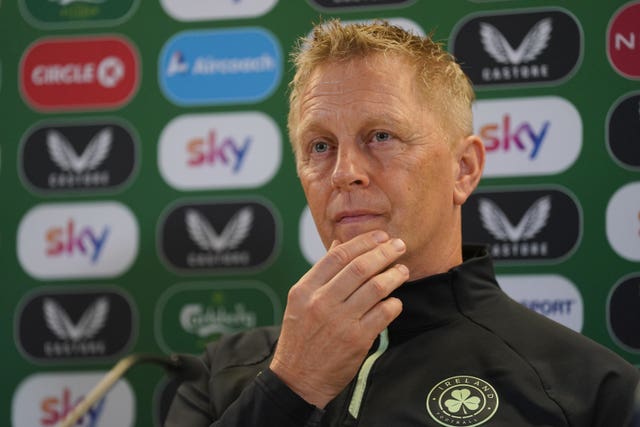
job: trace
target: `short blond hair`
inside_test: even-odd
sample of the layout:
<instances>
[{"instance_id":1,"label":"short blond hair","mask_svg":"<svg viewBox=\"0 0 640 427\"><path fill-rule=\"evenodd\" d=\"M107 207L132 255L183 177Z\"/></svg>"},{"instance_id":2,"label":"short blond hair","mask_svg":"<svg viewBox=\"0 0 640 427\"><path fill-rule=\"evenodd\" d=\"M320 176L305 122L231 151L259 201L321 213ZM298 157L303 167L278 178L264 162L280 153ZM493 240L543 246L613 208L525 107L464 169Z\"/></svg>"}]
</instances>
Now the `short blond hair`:
<instances>
[{"instance_id":1,"label":"short blond hair","mask_svg":"<svg viewBox=\"0 0 640 427\"><path fill-rule=\"evenodd\" d=\"M358 58L380 53L387 54L396 54L406 57L416 70L416 75L423 90L425 98L433 113L438 114L444 129L449 139L458 139L472 133L472 116L471 107L475 97L471 83L453 57L444 48L442 43L434 42L430 36L421 37L380 19L369 23L357 23L343 24L337 18L317 25L309 36L300 39L291 54L291 59L295 69L295 74L289 86L290 93L289 98L288 131L294 151L296 146L295 133L298 122L299 99L314 69L321 64Z\"/></svg>"}]
</instances>

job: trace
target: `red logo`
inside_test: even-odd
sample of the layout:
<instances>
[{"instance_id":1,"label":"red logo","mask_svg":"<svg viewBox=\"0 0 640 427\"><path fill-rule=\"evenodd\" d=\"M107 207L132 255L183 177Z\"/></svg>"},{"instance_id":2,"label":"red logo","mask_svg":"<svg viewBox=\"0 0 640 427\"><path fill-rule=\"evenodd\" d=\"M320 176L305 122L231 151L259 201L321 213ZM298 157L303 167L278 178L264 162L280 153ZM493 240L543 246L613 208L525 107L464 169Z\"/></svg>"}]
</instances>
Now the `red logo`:
<instances>
[{"instance_id":1,"label":"red logo","mask_svg":"<svg viewBox=\"0 0 640 427\"><path fill-rule=\"evenodd\" d=\"M628 4L617 11L610 22L607 37L607 54L612 65L616 71L625 77L635 79L640 78L640 26L637 25L640 21L640 2L636 1Z\"/></svg>"},{"instance_id":2,"label":"red logo","mask_svg":"<svg viewBox=\"0 0 640 427\"><path fill-rule=\"evenodd\" d=\"M115 108L123 105L132 97L138 85L139 65L138 54L134 46L128 41L122 38L113 36L100 36L81 38L51 38L34 43L23 56L20 66L20 87L23 97L30 106L38 110L52 111L56 110L103 109Z\"/></svg>"}]
</instances>

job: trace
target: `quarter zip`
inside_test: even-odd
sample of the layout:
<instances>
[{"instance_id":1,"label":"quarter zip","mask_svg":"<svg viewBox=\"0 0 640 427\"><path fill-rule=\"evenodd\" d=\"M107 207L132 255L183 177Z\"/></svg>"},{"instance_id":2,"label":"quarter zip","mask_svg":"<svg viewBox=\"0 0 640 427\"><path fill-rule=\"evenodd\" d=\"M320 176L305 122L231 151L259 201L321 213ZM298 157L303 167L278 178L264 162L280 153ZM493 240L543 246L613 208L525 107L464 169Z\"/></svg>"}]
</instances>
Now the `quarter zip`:
<instances>
[{"instance_id":1,"label":"quarter zip","mask_svg":"<svg viewBox=\"0 0 640 427\"><path fill-rule=\"evenodd\" d=\"M386 328L380 333L378 347L375 352L368 356L363 363L358 374L355 387L351 399L348 409L349 412L352 417L357 420L360 410L370 372L377 359L387 350L389 344L388 331Z\"/></svg>"}]
</instances>

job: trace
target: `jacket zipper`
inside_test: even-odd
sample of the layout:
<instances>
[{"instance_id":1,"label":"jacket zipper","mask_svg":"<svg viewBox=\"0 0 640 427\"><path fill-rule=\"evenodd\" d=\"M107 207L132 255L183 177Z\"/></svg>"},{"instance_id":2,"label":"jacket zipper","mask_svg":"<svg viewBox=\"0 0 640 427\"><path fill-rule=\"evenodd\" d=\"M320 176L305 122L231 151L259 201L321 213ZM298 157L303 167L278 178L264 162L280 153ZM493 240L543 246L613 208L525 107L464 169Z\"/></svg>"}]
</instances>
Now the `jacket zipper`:
<instances>
[{"instance_id":1,"label":"jacket zipper","mask_svg":"<svg viewBox=\"0 0 640 427\"><path fill-rule=\"evenodd\" d=\"M370 372L377 359L387 350L389 344L387 328L380 333L378 347L375 352L371 354L366 358L361 367L357 378L356 383L348 409L349 413L357 420L360 410Z\"/></svg>"}]
</instances>

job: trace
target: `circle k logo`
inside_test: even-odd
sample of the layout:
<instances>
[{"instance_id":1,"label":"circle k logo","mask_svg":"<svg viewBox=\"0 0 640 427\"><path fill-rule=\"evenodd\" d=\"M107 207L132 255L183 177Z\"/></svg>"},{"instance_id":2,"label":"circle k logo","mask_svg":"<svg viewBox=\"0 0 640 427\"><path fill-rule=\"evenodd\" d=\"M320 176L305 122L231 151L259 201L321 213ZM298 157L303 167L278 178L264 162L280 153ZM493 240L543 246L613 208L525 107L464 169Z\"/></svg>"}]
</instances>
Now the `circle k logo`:
<instances>
[{"instance_id":1,"label":"circle k logo","mask_svg":"<svg viewBox=\"0 0 640 427\"><path fill-rule=\"evenodd\" d=\"M120 37L110 36L100 36L83 38L55 38L38 41L28 49L21 60L20 69L20 90L25 101L34 109L49 111L57 110L102 109L117 108L130 100L138 86L139 64L138 53L130 42Z\"/></svg>"},{"instance_id":2,"label":"circle k logo","mask_svg":"<svg viewBox=\"0 0 640 427\"><path fill-rule=\"evenodd\" d=\"M640 30L637 23L640 22L640 2L636 1L627 4L618 10L610 21L607 33L607 53L609 60L616 71L625 77L633 79L640 79Z\"/></svg>"}]
</instances>

